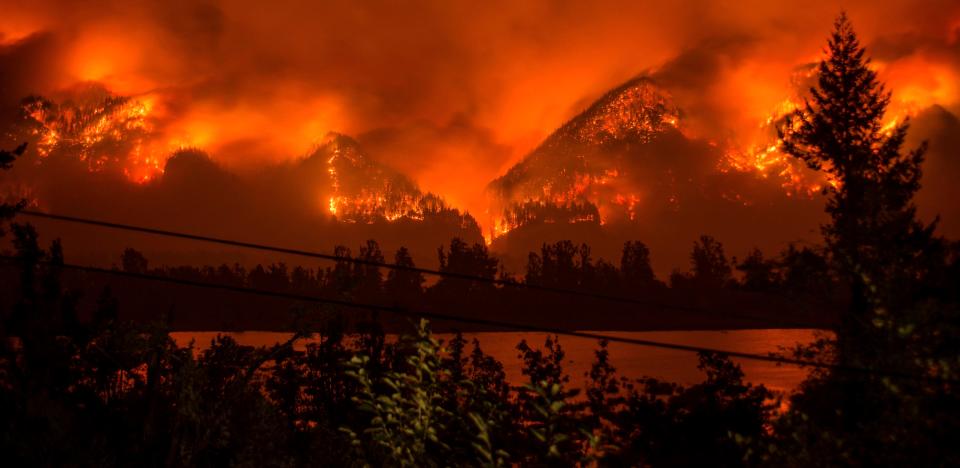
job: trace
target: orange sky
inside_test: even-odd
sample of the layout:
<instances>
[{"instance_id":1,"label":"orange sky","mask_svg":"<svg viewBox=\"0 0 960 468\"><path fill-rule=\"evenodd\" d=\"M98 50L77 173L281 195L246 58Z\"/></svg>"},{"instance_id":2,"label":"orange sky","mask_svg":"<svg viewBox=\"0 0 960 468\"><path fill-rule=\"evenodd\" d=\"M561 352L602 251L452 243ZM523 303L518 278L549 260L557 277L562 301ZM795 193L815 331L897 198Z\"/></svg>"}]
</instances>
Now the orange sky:
<instances>
[{"instance_id":1,"label":"orange sky","mask_svg":"<svg viewBox=\"0 0 960 468\"><path fill-rule=\"evenodd\" d=\"M818 60L834 17L845 8L886 80L895 91L894 105L899 109L921 109L935 103L957 111L960 69L960 2L954 1L810 1L567 2L556 1L424 2L362 2L146 1L94 0L85 2L0 0L7 4L0 19L0 52L13 55L19 47L31 51L18 60L32 61L4 87L11 93L48 93L81 81L97 81L118 94L138 96L151 102L159 151L186 145L203 148L224 165L239 171L255 169L258 163L300 157L328 130L359 136L375 156L414 178L425 189L442 194L453 204L475 212L485 209L483 186L522 157L545 136L608 89L639 73L654 72L669 84L690 131L711 138L749 141L759 124L792 92L790 81L798 66Z\"/></svg>"}]
</instances>

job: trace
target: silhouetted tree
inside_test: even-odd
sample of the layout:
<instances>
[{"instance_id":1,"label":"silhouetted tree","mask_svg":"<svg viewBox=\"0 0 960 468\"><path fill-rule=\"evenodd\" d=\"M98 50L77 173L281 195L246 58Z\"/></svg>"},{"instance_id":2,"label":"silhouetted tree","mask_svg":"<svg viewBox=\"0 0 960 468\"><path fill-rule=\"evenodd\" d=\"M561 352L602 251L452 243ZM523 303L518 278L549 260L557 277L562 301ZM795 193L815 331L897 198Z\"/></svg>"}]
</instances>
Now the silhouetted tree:
<instances>
[{"instance_id":1,"label":"silhouetted tree","mask_svg":"<svg viewBox=\"0 0 960 468\"><path fill-rule=\"evenodd\" d=\"M631 290L645 290L655 286L657 282L651 266L650 257L650 252L647 246L639 241L627 241L624 245L622 252L620 264L620 272L622 276L625 287Z\"/></svg>"},{"instance_id":2,"label":"silhouetted tree","mask_svg":"<svg viewBox=\"0 0 960 468\"><path fill-rule=\"evenodd\" d=\"M701 286L712 287L721 287L727 284L732 278L732 271L729 262L724 253L722 244L711 236L703 235L694 244L691 256L692 280Z\"/></svg>"},{"instance_id":3,"label":"silhouetted tree","mask_svg":"<svg viewBox=\"0 0 960 468\"><path fill-rule=\"evenodd\" d=\"M374 300L379 297L382 291L382 283L383 279L382 275L381 268L370 264L356 263L354 266L354 275L357 286L357 296L368 301ZM385 260L378 243L375 240L369 239L360 249L357 259L367 263L383 264Z\"/></svg>"},{"instance_id":4,"label":"silhouetted tree","mask_svg":"<svg viewBox=\"0 0 960 468\"><path fill-rule=\"evenodd\" d=\"M764 386L754 386L744 381L744 375L740 367L726 357L708 353L700 353L698 368L708 376L704 382L687 387L647 377L629 385L622 411L615 415L617 441L622 444L621 449L611 455L609 460L610 466L743 466L750 449L742 440L766 440L764 422L773 410L772 395Z\"/></svg>"},{"instance_id":5,"label":"silhouetted tree","mask_svg":"<svg viewBox=\"0 0 960 468\"><path fill-rule=\"evenodd\" d=\"M792 115L780 131L785 151L835 179L825 190L830 223L822 227L832 262L842 281L850 286L850 306L837 329L835 346L804 351L826 360L837 359L843 364L915 375L955 376L957 346L940 347L930 344L956 340L957 306L930 300L929 284L938 281L945 261L942 242L932 236L935 225L918 222L912 196L918 191L925 145L904 154L902 150L908 127L906 120L886 127L883 121L891 95L878 80L846 14L840 14L828 43L827 57L819 64L817 82L804 106ZM950 385L931 384L920 379L888 379L871 373L817 372L792 399L790 412L778 421L779 446L765 454L765 462L816 465L858 464L865 465L948 465L957 463L956 449L942 442L956 436L960 421L945 408L960 408L960 403Z\"/></svg>"},{"instance_id":6,"label":"silhouetted tree","mask_svg":"<svg viewBox=\"0 0 960 468\"><path fill-rule=\"evenodd\" d=\"M585 281L584 288L589 291L594 291L603 292L611 295L622 294L621 279L620 271L617 267L601 258L596 261L592 266Z\"/></svg>"},{"instance_id":7,"label":"silhouetted tree","mask_svg":"<svg viewBox=\"0 0 960 468\"><path fill-rule=\"evenodd\" d=\"M318 280L313 270L299 266L297 266L291 271L290 278L290 286L293 291L300 294L309 293L316 293L319 288Z\"/></svg>"},{"instance_id":8,"label":"silhouetted tree","mask_svg":"<svg viewBox=\"0 0 960 468\"><path fill-rule=\"evenodd\" d=\"M780 281L778 268L775 261L765 259L761 250L754 248L743 261L738 263L735 260L736 268L744 274L741 283L742 288L752 291L769 291L780 285Z\"/></svg>"},{"instance_id":9,"label":"silhouetted tree","mask_svg":"<svg viewBox=\"0 0 960 468\"><path fill-rule=\"evenodd\" d=\"M142 253L132 248L126 248L121 256L121 265L122 271L130 273L143 274L148 273L148 261Z\"/></svg>"},{"instance_id":10,"label":"silhouetted tree","mask_svg":"<svg viewBox=\"0 0 960 468\"><path fill-rule=\"evenodd\" d=\"M778 260L782 282L781 287L786 293L796 296L814 297L820 299L832 299L836 288L833 272L825 256L808 247L797 247L792 244L782 252Z\"/></svg>"},{"instance_id":11,"label":"silhouetted tree","mask_svg":"<svg viewBox=\"0 0 960 468\"><path fill-rule=\"evenodd\" d=\"M324 276L326 280L325 286L335 295L351 296L356 285L355 278L352 273L352 262L348 261L353 258L350 249L345 246L339 245L334 247L334 256L338 258L332 269L329 269Z\"/></svg>"},{"instance_id":12,"label":"silhouetted tree","mask_svg":"<svg viewBox=\"0 0 960 468\"><path fill-rule=\"evenodd\" d=\"M922 257L931 240L934 225L926 226L917 220L913 197L920 186L921 167L926 145L905 153L902 149L909 125L907 120L886 128L883 121L891 95L879 81L846 15L840 14L828 43L828 55L818 66L818 79L803 107L790 116L780 131L785 152L803 160L813 169L825 171L838 183L824 188L828 196L826 210L833 220L822 228L834 259L840 266L852 288L851 312L845 315L838 341L842 360L856 360L859 353L877 345L863 342L875 340L862 335L878 328L874 324L877 310L902 307L910 295L907 290L923 272Z\"/></svg>"},{"instance_id":13,"label":"silhouetted tree","mask_svg":"<svg viewBox=\"0 0 960 468\"><path fill-rule=\"evenodd\" d=\"M542 283L543 271L543 260L541 256L534 252L530 252L528 255L528 261L526 266L526 270L524 278L525 283L528 284L540 285Z\"/></svg>"},{"instance_id":14,"label":"silhouetted tree","mask_svg":"<svg viewBox=\"0 0 960 468\"><path fill-rule=\"evenodd\" d=\"M582 267L577 261L579 250L571 241L560 241L554 244L543 244L541 248L542 272L539 283L547 286L571 289L577 288L581 280L581 271Z\"/></svg>"},{"instance_id":15,"label":"silhouetted tree","mask_svg":"<svg viewBox=\"0 0 960 468\"><path fill-rule=\"evenodd\" d=\"M385 292L389 300L402 304L410 305L421 296L423 284L425 281L424 275L419 272L401 269L389 269L384 286ZM416 267L407 247L402 247L395 252L394 261L394 265L406 268L412 268Z\"/></svg>"},{"instance_id":16,"label":"silhouetted tree","mask_svg":"<svg viewBox=\"0 0 960 468\"><path fill-rule=\"evenodd\" d=\"M250 287L256 289L281 292L286 290L289 285L289 278L286 265L282 262L265 267L259 264L254 267L248 274L247 281Z\"/></svg>"},{"instance_id":17,"label":"silhouetted tree","mask_svg":"<svg viewBox=\"0 0 960 468\"><path fill-rule=\"evenodd\" d=\"M487 247L480 242L470 246L459 238L455 238L450 241L449 251L445 251L443 247L438 248L439 270L446 273L474 276L487 279L495 279L499 265L499 260L489 254ZM482 291L489 290L493 287L491 283L449 278L442 278L437 285L438 290L459 291Z\"/></svg>"},{"instance_id":18,"label":"silhouetted tree","mask_svg":"<svg viewBox=\"0 0 960 468\"><path fill-rule=\"evenodd\" d=\"M245 268L238 263L235 263L232 267L225 264L223 264L216 268L211 274L211 279L214 283L232 286L241 287L245 285L247 277L248 276Z\"/></svg>"}]
</instances>

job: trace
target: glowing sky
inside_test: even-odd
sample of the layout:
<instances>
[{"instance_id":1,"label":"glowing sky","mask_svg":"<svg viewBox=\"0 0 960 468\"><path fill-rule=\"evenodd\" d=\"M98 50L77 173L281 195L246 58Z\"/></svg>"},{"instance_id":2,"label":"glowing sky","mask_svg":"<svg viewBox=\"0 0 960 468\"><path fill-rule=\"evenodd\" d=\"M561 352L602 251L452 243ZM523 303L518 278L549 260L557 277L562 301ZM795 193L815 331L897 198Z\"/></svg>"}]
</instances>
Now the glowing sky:
<instances>
[{"instance_id":1,"label":"glowing sky","mask_svg":"<svg viewBox=\"0 0 960 468\"><path fill-rule=\"evenodd\" d=\"M3 99L18 99L28 92L48 93L79 81L99 81L115 93L153 98L166 144L201 146L226 165L240 168L263 161L300 156L329 129L366 137L380 158L458 205L479 208L483 185L519 159L551 131L607 89L643 71L659 72L674 85L676 98L689 115L689 125L720 137L748 132L787 96L794 68L818 59L833 18L842 8L846 9L900 103L920 108L936 103L955 110L960 56L960 3L953 1L851 1L523 2L410 2L94 1L6 1L0 25L5 55L20 53L25 71L6 76Z\"/></svg>"}]
</instances>

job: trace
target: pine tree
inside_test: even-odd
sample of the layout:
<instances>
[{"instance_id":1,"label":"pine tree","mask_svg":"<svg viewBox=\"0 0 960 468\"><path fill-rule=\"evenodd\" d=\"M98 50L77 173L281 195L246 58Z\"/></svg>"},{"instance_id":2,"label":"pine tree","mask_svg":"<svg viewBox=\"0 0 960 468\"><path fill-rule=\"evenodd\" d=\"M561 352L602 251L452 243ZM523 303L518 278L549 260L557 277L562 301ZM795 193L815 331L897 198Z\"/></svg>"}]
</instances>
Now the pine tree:
<instances>
[{"instance_id":1,"label":"pine tree","mask_svg":"<svg viewBox=\"0 0 960 468\"><path fill-rule=\"evenodd\" d=\"M620 265L620 271L627 288L634 291L639 290L648 289L656 284L656 279L651 266L649 249L646 245L639 241L627 241L623 246Z\"/></svg>"},{"instance_id":2,"label":"pine tree","mask_svg":"<svg viewBox=\"0 0 960 468\"><path fill-rule=\"evenodd\" d=\"M423 293L423 286L425 279L422 273L412 270L416 266L412 257L409 251L406 247L401 247L396 251L394 259L394 264L402 269L390 269L387 274L387 278L384 285L385 292L389 301L406 306L413 306Z\"/></svg>"},{"instance_id":3,"label":"pine tree","mask_svg":"<svg viewBox=\"0 0 960 468\"><path fill-rule=\"evenodd\" d=\"M703 235L694 244L691 256L692 278L699 286L716 288L723 287L732 279L732 270L730 264L725 255L722 244L710 235Z\"/></svg>"},{"instance_id":4,"label":"pine tree","mask_svg":"<svg viewBox=\"0 0 960 468\"><path fill-rule=\"evenodd\" d=\"M879 351L875 341L878 324L888 323L891 312L908 305L904 302L910 295L908 287L923 276L921 255L930 243L934 225L926 226L917 220L913 197L920 186L921 167L926 145L907 152L902 151L909 124L906 120L885 126L883 121L892 95L879 80L846 15L840 14L828 43L828 55L819 65L817 82L804 106L789 117L780 132L785 152L806 162L810 168L826 172L835 182L824 190L828 196L826 210L833 222L822 227L824 235L835 262L851 286L852 302L839 331L838 344L841 359L849 359L867 348Z\"/></svg>"}]
</instances>

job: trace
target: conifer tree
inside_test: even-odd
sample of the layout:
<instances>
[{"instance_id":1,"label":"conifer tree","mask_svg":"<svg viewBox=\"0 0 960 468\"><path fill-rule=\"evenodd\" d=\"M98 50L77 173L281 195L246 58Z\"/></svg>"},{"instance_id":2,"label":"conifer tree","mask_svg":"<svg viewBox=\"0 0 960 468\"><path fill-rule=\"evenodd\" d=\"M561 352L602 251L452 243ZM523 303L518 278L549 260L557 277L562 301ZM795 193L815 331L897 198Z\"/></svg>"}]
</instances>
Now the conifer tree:
<instances>
[{"instance_id":1,"label":"conifer tree","mask_svg":"<svg viewBox=\"0 0 960 468\"><path fill-rule=\"evenodd\" d=\"M922 277L922 253L930 243L934 225L926 226L917 220L913 197L920 186L921 167L926 145L904 153L903 147L909 124L906 120L885 125L884 121L891 94L879 80L847 16L840 14L828 43L827 56L818 66L818 80L805 104L787 119L780 132L785 152L806 162L810 168L826 172L834 181L824 191L828 196L826 210L833 220L822 229L833 259L851 286L851 309L845 316L838 335L840 358L845 360L865 349L878 349L875 341L878 323L889 322L891 312L909 305L904 302L910 295L908 287Z\"/></svg>"},{"instance_id":2,"label":"conifer tree","mask_svg":"<svg viewBox=\"0 0 960 468\"><path fill-rule=\"evenodd\" d=\"M732 270L725 254L721 243L711 236L703 235L694 244L691 255L692 279L701 286L712 287L722 287L732 279Z\"/></svg>"}]
</instances>

